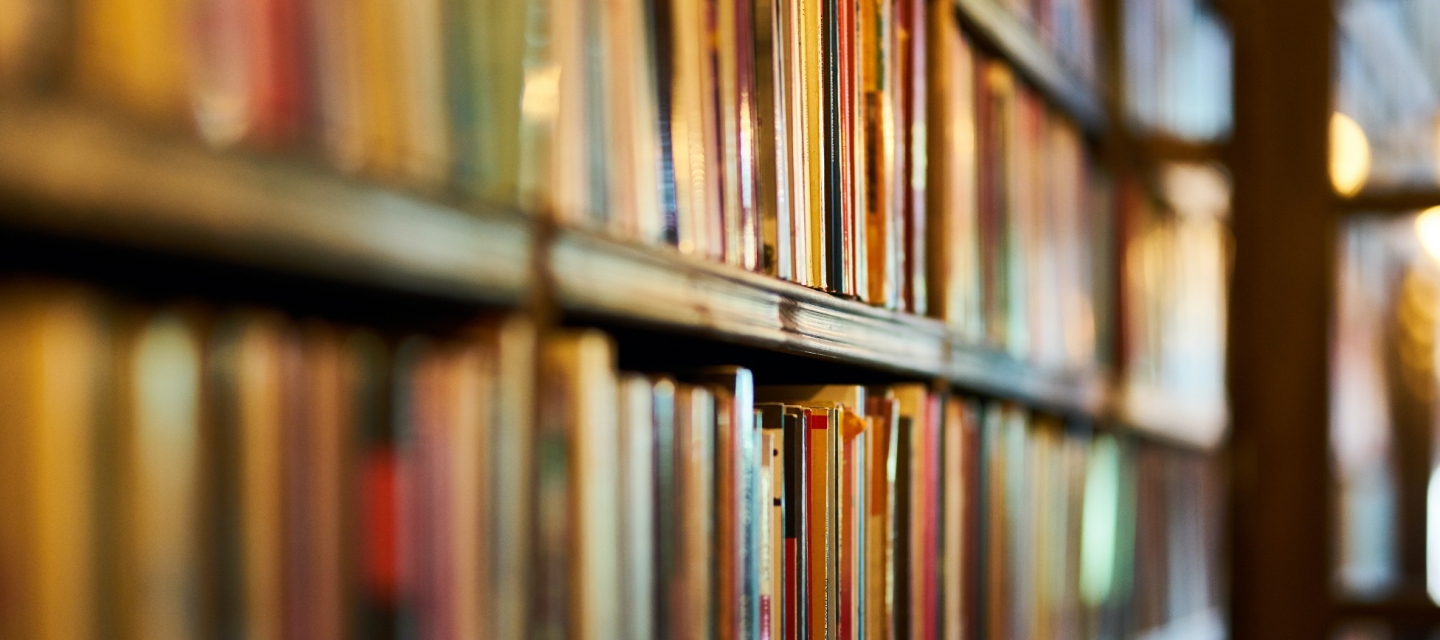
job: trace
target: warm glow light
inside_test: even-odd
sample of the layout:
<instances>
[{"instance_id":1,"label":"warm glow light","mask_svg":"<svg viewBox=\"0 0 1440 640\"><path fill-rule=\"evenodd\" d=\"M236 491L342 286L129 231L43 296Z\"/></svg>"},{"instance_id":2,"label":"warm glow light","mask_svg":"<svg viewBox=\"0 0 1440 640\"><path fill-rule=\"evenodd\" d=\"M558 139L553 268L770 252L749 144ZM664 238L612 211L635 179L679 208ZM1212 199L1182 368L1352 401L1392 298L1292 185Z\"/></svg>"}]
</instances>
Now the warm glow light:
<instances>
[{"instance_id":1,"label":"warm glow light","mask_svg":"<svg viewBox=\"0 0 1440 640\"><path fill-rule=\"evenodd\" d=\"M1330 127L1330 171L1333 188L1342 196L1351 196L1358 192L1367 180L1371 165L1371 153L1368 141L1364 132L1354 120L1342 113L1337 112L1332 115Z\"/></svg>"},{"instance_id":2,"label":"warm glow light","mask_svg":"<svg viewBox=\"0 0 1440 640\"><path fill-rule=\"evenodd\" d=\"M1416 218L1415 225L1416 232L1422 246L1435 260L1440 260L1440 205L1425 210Z\"/></svg>"}]
</instances>

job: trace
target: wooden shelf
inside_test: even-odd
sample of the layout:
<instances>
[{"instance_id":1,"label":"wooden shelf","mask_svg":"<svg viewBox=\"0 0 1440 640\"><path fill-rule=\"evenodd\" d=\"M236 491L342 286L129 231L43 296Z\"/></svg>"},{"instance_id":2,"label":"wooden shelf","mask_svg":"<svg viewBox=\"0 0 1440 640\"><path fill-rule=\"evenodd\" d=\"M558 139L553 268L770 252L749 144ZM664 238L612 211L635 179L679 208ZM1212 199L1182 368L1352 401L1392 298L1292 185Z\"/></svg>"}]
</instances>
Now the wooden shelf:
<instances>
[{"instance_id":1,"label":"wooden shelf","mask_svg":"<svg viewBox=\"0 0 1440 640\"><path fill-rule=\"evenodd\" d=\"M1086 129L1098 133L1106 127L1105 111L1095 88L1061 63L1059 57L1039 40L1033 29L994 0L954 0L963 25L1004 57L1043 93Z\"/></svg>"},{"instance_id":2,"label":"wooden shelf","mask_svg":"<svg viewBox=\"0 0 1440 640\"><path fill-rule=\"evenodd\" d=\"M564 309L638 321L790 352L852 362L929 377L944 376L947 333L938 321L896 313L828 295L793 283L686 256L664 248L638 247L575 231L561 231L551 249L551 262L558 303Z\"/></svg>"},{"instance_id":3,"label":"wooden shelf","mask_svg":"<svg viewBox=\"0 0 1440 640\"><path fill-rule=\"evenodd\" d=\"M1109 409L1109 384L1099 372L1055 372L1030 365L1002 352L958 343L941 321L893 312L819 292L800 285L683 255L665 248L637 246L574 230L561 230L551 248L551 267L559 306L567 310L709 336L723 340L931 378L948 380L960 388L1061 413L1106 417Z\"/></svg>"},{"instance_id":4,"label":"wooden shelf","mask_svg":"<svg viewBox=\"0 0 1440 640\"><path fill-rule=\"evenodd\" d=\"M1222 399L1181 397L1160 389L1138 387L1122 388L1110 397L1113 403L1110 414L1112 420L1128 429L1153 439L1203 450L1213 450L1223 442L1227 434L1230 420L1228 406Z\"/></svg>"},{"instance_id":5,"label":"wooden shelf","mask_svg":"<svg viewBox=\"0 0 1440 640\"><path fill-rule=\"evenodd\" d=\"M1440 187L1424 189L1368 189L1353 197L1336 196L1337 203L1341 211L1348 213L1377 213L1410 214L1435 206L1440 206Z\"/></svg>"},{"instance_id":6,"label":"wooden shelf","mask_svg":"<svg viewBox=\"0 0 1440 640\"><path fill-rule=\"evenodd\" d=\"M260 163L236 154L216 153L193 141L152 134L69 105L5 103L0 110L0 219L7 226L154 250L457 299L501 303L518 300L527 288L532 268L530 231L523 215L493 211L467 212L341 177L316 167L269 157Z\"/></svg>"},{"instance_id":7,"label":"wooden shelf","mask_svg":"<svg viewBox=\"0 0 1440 640\"><path fill-rule=\"evenodd\" d=\"M1111 388L1107 375L1098 371L1074 371L1052 370L1027 364L1005 353L956 342L950 350L946 377L959 387L1005 398L1020 400L1030 405L1095 417L1103 421L1109 420Z\"/></svg>"},{"instance_id":8,"label":"wooden shelf","mask_svg":"<svg viewBox=\"0 0 1440 640\"><path fill-rule=\"evenodd\" d=\"M555 301L562 310L742 344L954 383L959 388L1067 415L1086 415L1105 423L1117 415L1109 378L1101 372L1053 371L1027 364L1007 354L960 343L938 320L888 311L784 281L683 255L668 248L640 246L577 230L558 229L547 246L538 248L531 218L514 212L454 206L341 177L321 166L212 150L181 136L158 135L66 104L0 104L0 228L21 229L187 258L192 257L446 299L497 305L518 304L537 284L535 251L544 249ZM1186 446L1209 446L1180 436L1164 438ZM1172 433L1160 420L1142 433Z\"/></svg>"},{"instance_id":9,"label":"wooden shelf","mask_svg":"<svg viewBox=\"0 0 1440 640\"><path fill-rule=\"evenodd\" d=\"M1372 601L1352 600L1339 600L1333 604L1337 618L1370 622L1384 622L1406 625L1440 626L1440 609L1422 593L1405 595Z\"/></svg>"}]
</instances>

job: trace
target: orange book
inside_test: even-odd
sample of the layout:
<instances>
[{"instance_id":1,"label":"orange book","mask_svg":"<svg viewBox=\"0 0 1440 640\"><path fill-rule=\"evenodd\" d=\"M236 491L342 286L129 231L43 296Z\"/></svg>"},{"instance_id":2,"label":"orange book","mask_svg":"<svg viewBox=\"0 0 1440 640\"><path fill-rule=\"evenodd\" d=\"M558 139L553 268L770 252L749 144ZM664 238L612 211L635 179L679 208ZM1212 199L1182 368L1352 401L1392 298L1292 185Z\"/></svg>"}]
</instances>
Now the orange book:
<instances>
[{"instance_id":1,"label":"orange book","mask_svg":"<svg viewBox=\"0 0 1440 640\"><path fill-rule=\"evenodd\" d=\"M111 337L102 300L84 288L47 283L11 280L0 283L0 407L0 497L0 639L95 637L97 629L91 585L97 571L94 481L96 418L107 391L97 374L108 362Z\"/></svg>"},{"instance_id":2,"label":"orange book","mask_svg":"<svg viewBox=\"0 0 1440 640\"><path fill-rule=\"evenodd\" d=\"M311 591L306 603L311 621L305 630L307 636L323 640L348 637L351 600L349 593L354 575L347 559L347 541L353 536L351 508L352 472L356 461L352 427L357 416L350 400L353 396L357 363L353 345L363 335L318 322L310 322L301 327L301 338L305 364L303 386L306 406L305 443L309 454L305 466L308 526L304 534L309 556L297 564L304 568Z\"/></svg>"},{"instance_id":3,"label":"orange book","mask_svg":"<svg viewBox=\"0 0 1440 640\"><path fill-rule=\"evenodd\" d=\"M117 105L149 120L174 125L188 124L191 94L191 57L187 51L188 3L183 0L78 0L66 13L76 17L76 82L82 93L102 104Z\"/></svg>"},{"instance_id":4,"label":"orange book","mask_svg":"<svg viewBox=\"0 0 1440 640\"><path fill-rule=\"evenodd\" d=\"M832 628L830 616L835 605L831 600L836 550L831 543L835 529L832 525L835 493L832 488L832 435L831 420L835 413L829 409L818 407L804 410L808 436L809 460L807 484L809 491L809 507L806 524L810 554L809 561L809 617L811 638L828 638Z\"/></svg>"},{"instance_id":5,"label":"orange book","mask_svg":"<svg viewBox=\"0 0 1440 640\"><path fill-rule=\"evenodd\" d=\"M285 627L285 540L286 468L283 456L286 420L283 390L285 383L284 358L288 340L292 339L285 320L277 315L242 311L224 321L212 357L213 395L215 406L217 447L223 460L230 451L232 463L222 464L222 514L230 513L219 528L221 573L235 578L223 586L219 609L221 626L233 625L259 637L277 637Z\"/></svg>"},{"instance_id":6,"label":"orange book","mask_svg":"<svg viewBox=\"0 0 1440 640\"><path fill-rule=\"evenodd\" d=\"M860 580L863 571L861 561L865 492L867 488L864 460L867 454L868 434L866 420L847 408L840 412L840 445L838 537L839 541L838 561L839 574L836 639L849 640L858 637L863 597Z\"/></svg>"}]
</instances>

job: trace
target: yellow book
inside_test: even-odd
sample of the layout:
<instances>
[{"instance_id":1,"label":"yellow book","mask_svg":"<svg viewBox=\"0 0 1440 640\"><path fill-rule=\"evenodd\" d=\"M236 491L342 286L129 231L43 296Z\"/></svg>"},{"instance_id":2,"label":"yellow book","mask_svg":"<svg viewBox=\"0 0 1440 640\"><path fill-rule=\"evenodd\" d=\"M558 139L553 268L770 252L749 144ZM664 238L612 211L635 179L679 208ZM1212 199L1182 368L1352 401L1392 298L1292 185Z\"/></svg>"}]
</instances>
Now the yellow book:
<instances>
[{"instance_id":1,"label":"yellow book","mask_svg":"<svg viewBox=\"0 0 1440 640\"><path fill-rule=\"evenodd\" d=\"M364 170L382 178L393 178L401 176L403 123L407 119L400 75L403 71L399 39L396 26L400 18L398 0L358 0L359 65L362 70L361 112Z\"/></svg>"},{"instance_id":2,"label":"yellow book","mask_svg":"<svg viewBox=\"0 0 1440 640\"><path fill-rule=\"evenodd\" d=\"M967 562L965 549L972 532L965 530L966 492L964 433L973 427L968 422L973 419L961 399L952 396L945 401L942 438L943 444L943 550L942 554L943 598L943 632L946 640L961 640L967 637L970 621L965 618L965 606L968 596L966 575L974 571Z\"/></svg>"},{"instance_id":3,"label":"yellow book","mask_svg":"<svg viewBox=\"0 0 1440 640\"><path fill-rule=\"evenodd\" d=\"M45 0L7 0L0 4L0 87L33 87L35 82L59 71L56 67L57 55L71 44L64 29L65 7L62 3Z\"/></svg>"},{"instance_id":4,"label":"yellow book","mask_svg":"<svg viewBox=\"0 0 1440 640\"><path fill-rule=\"evenodd\" d=\"M449 137L451 133L445 72L445 0L398 0L395 6L398 16L390 35L397 41L397 91L401 101L399 145L400 161L405 177L416 185L432 188L440 186L449 178L453 153Z\"/></svg>"},{"instance_id":5,"label":"yellow book","mask_svg":"<svg viewBox=\"0 0 1440 640\"><path fill-rule=\"evenodd\" d=\"M315 77L320 136L329 160L342 171L353 172L363 168L365 142L364 115L369 106L365 104L366 68L362 66L361 51L366 44L361 41L360 3L349 0L315 0L315 8L311 15L315 21Z\"/></svg>"},{"instance_id":6,"label":"yellow book","mask_svg":"<svg viewBox=\"0 0 1440 640\"><path fill-rule=\"evenodd\" d=\"M76 28L76 76L81 92L105 104L116 104L138 115L158 121L176 124L186 121L190 110L189 25L190 0L78 0L74 15L79 19Z\"/></svg>"},{"instance_id":7,"label":"yellow book","mask_svg":"<svg viewBox=\"0 0 1440 640\"><path fill-rule=\"evenodd\" d=\"M829 283L827 264L833 257L828 255L827 229L825 223L825 202L826 166L823 149L823 69L821 60L822 44L821 0L800 0L802 87L804 145L809 196L807 233L809 245L808 257L810 276L809 286L827 290L835 283Z\"/></svg>"},{"instance_id":8,"label":"yellow book","mask_svg":"<svg viewBox=\"0 0 1440 640\"><path fill-rule=\"evenodd\" d=\"M0 407L0 497L0 601L0 640L27 640L33 638L88 638L96 635L92 586L96 577L96 524L93 516L96 418L106 389L102 378L109 362L110 336L101 301L84 289L65 285L11 281L0 284Z\"/></svg>"}]
</instances>

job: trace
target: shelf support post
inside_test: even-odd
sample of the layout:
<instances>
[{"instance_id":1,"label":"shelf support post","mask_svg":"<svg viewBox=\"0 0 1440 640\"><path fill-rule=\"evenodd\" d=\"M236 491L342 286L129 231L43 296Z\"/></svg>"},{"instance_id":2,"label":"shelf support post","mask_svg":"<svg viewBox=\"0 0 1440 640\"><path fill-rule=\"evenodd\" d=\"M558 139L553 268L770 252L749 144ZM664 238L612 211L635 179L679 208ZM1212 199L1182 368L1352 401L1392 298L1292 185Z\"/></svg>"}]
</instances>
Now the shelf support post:
<instances>
[{"instance_id":1,"label":"shelf support post","mask_svg":"<svg viewBox=\"0 0 1440 640\"><path fill-rule=\"evenodd\" d=\"M1331 622L1330 518L1328 458L1329 327L1332 311L1337 224L1327 170L1327 134L1331 106L1333 14L1332 0L1250 0L1224 3L1232 22L1235 51L1234 208L1234 263L1229 321L1229 380L1233 411L1231 453L1231 637L1237 640L1288 638L1320 640L1329 637Z\"/></svg>"}]
</instances>

